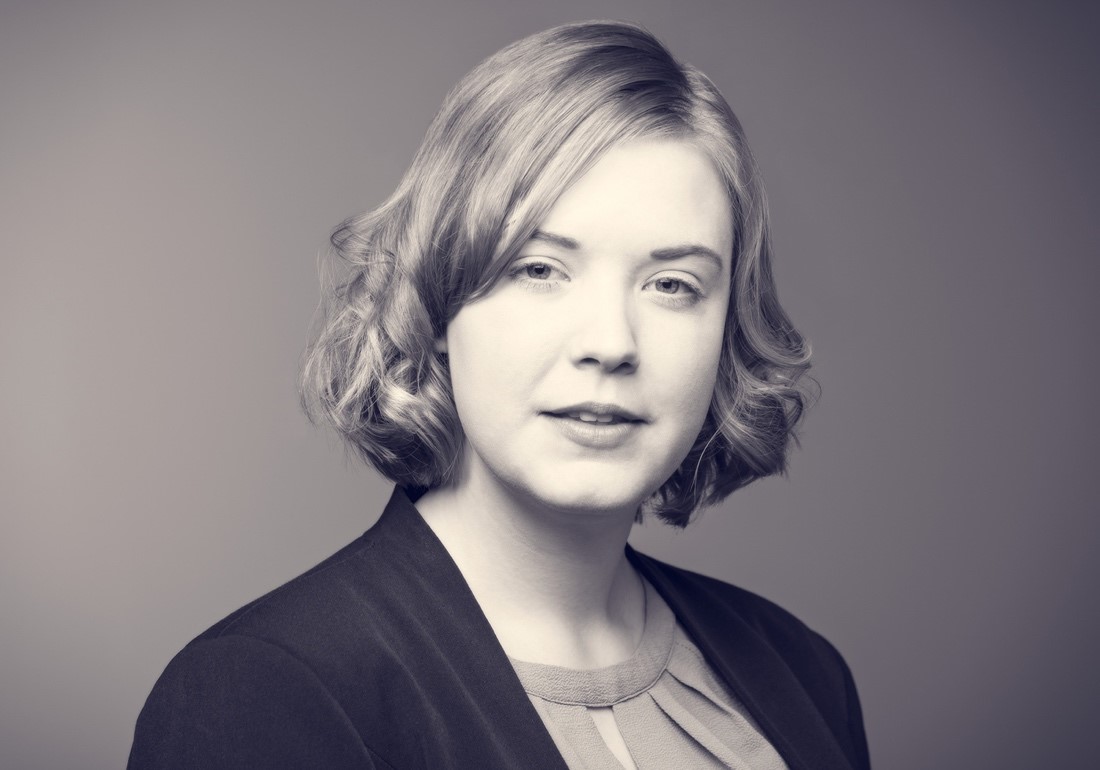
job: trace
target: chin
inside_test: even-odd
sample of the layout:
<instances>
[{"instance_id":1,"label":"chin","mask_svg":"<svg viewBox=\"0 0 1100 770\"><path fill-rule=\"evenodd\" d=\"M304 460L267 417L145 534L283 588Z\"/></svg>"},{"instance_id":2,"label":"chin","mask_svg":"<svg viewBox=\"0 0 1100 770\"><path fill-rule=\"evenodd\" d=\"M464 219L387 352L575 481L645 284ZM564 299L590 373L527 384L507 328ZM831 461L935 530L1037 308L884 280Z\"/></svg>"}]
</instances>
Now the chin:
<instances>
[{"instance_id":1,"label":"chin","mask_svg":"<svg viewBox=\"0 0 1100 770\"><path fill-rule=\"evenodd\" d=\"M579 514L614 514L628 511L632 517L639 507L652 493L648 486L625 479L609 480L605 471L603 478L586 479L580 474L571 476L566 472L552 478L534 479L523 485L523 493L533 498L541 505L552 509Z\"/></svg>"}]
</instances>

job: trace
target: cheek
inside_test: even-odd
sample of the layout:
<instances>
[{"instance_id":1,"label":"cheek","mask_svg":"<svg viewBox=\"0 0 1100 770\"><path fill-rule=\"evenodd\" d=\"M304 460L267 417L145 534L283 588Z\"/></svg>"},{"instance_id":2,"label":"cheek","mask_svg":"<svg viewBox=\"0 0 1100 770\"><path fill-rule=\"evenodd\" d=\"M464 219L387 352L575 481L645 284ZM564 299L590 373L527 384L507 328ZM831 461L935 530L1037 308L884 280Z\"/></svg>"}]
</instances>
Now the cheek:
<instances>
[{"instance_id":1,"label":"cheek","mask_svg":"<svg viewBox=\"0 0 1100 770\"><path fill-rule=\"evenodd\" d=\"M452 384L460 417L501 415L517 405L519 397L529 390L529 386L538 369L538 353L541 348L536 332L521 315L505 313L489 301L468 306L459 313L448 328L447 339Z\"/></svg>"},{"instance_id":2,"label":"cheek","mask_svg":"<svg viewBox=\"0 0 1100 770\"><path fill-rule=\"evenodd\" d=\"M717 350L712 357L708 352L708 356L695 356L689 361L682 362L682 375L676 384L679 396L677 400L679 408L684 416L685 425L693 434L701 426L710 407L716 382L718 358Z\"/></svg>"},{"instance_id":3,"label":"cheek","mask_svg":"<svg viewBox=\"0 0 1100 770\"><path fill-rule=\"evenodd\" d=\"M666 324L654 332L652 346L647 357L643 355L643 360L651 363L654 371L659 373L661 396L665 403L675 406L675 411L683 418L685 429L702 424L710 405L716 381L724 331L724 313L721 319L708 318L706 323L697 323L680 329Z\"/></svg>"}]
</instances>

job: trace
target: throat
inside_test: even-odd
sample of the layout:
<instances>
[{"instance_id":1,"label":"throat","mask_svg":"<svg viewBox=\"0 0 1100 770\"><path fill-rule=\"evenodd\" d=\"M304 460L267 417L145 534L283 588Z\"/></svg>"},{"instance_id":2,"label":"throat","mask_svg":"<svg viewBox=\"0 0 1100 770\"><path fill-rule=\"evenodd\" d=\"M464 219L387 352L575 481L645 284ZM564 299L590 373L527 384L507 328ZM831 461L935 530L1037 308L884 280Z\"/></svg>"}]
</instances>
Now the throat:
<instances>
[{"instance_id":1,"label":"throat","mask_svg":"<svg viewBox=\"0 0 1100 770\"><path fill-rule=\"evenodd\" d=\"M603 667L627 659L639 643L644 625L645 599L642 581L626 559L625 547L633 519L626 515L598 519L525 508L512 499L486 494L472 494L477 487L431 489L415 505L454 561L507 654L516 659L575 668Z\"/></svg>"},{"instance_id":2,"label":"throat","mask_svg":"<svg viewBox=\"0 0 1100 770\"><path fill-rule=\"evenodd\" d=\"M605 590L576 581L547 581L546 590L519 593L507 596L488 591L474 592L507 655L517 660L584 670L614 665L630 658L639 645L644 631L646 611L644 584L624 557Z\"/></svg>"}]
</instances>

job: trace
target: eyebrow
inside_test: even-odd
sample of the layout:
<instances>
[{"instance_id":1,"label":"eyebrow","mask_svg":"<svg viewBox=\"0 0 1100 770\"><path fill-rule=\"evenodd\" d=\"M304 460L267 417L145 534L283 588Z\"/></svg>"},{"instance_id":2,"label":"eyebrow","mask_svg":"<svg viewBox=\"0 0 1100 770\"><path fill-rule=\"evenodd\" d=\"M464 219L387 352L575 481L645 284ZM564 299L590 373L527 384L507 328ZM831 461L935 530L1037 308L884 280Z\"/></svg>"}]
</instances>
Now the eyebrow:
<instances>
[{"instance_id":1,"label":"eyebrow","mask_svg":"<svg viewBox=\"0 0 1100 770\"><path fill-rule=\"evenodd\" d=\"M574 239L542 230L535 230L530 237L530 241L539 241L549 243L568 250L578 250L580 246L579 242Z\"/></svg>"},{"instance_id":2,"label":"eyebrow","mask_svg":"<svg viewBox=\"0 0 1100 770\"><path fill-rule=\"evenodd\" d=\"M712 261L719 269L723 269L723 261L719 254L708 247L698 244L687 244L654 250L650 256L657 260L672 260L689 256L702 256Z\"/></svg>"},{"instance_id":3,"label":"eyebrow","mask_svg":"<svg viewBox=\"0 0 1100 770\"><path fill-rule=\"evenodd\" d=\"M667 261L689 256L702 256L714 262L720 270L723 266L723 261L719 254L710 248L700 244L683 244L654 250L649 254L654 260ZM535 230L531 236L530 240L548 243L564 249L576 251L580 249L580 245L577 240L561 235L541 230Z\"/></svg>"}]
</instances>

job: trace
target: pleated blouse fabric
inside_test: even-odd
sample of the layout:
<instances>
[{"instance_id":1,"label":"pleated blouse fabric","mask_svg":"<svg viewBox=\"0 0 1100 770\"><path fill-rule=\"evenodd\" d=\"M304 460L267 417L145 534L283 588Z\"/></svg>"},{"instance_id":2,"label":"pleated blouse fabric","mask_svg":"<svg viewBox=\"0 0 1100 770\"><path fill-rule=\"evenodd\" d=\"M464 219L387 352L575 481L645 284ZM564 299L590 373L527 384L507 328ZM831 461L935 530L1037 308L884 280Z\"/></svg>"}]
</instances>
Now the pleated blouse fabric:
<instances>
[{"instance_id":1,"label":"pleated blouse fabric","mask_svg":"<svg viewBox=\"0 0 1100 770\"><path fill-rule=\"evenodd\" d=\"M631 659L602 669L582 670L511 660L519 678L570 770L621 770L624 766L612 753L592 716L594 710L613 714L613 720L638 770L677 768L736 768L740 770L787 770L787 766L738 701L721 684L656 590L645 582L646 614L642 640ZM611 724L605 717L600 723Z\"/></svg>"}]
</instances>

